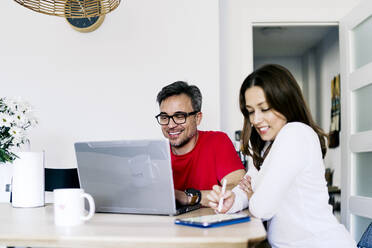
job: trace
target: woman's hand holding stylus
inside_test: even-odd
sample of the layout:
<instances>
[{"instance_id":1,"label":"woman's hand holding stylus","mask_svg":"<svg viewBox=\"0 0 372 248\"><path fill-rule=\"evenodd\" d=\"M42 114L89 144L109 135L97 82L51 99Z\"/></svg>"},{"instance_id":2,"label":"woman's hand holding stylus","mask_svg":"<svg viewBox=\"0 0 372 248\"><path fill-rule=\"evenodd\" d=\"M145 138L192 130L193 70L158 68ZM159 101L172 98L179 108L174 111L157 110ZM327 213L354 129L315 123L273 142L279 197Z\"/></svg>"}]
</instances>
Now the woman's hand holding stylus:
<instances>
[{"instance_id":1,"label":"woman's hand holding stylus","mask_svg":"<svg viewBox=\"0 0 372 248\"><path fill-rule=\"evenodd\" d=\"M213 185L213 190L206 196L209 200L209 206L214 209L217 213L226 213L232 206L235 199L235 194L230 190L226 190L223 194L222 189L222 187L217 185ZM219 210L219 202L221 202L220 212Z\"/></svg>"}]
</instances>

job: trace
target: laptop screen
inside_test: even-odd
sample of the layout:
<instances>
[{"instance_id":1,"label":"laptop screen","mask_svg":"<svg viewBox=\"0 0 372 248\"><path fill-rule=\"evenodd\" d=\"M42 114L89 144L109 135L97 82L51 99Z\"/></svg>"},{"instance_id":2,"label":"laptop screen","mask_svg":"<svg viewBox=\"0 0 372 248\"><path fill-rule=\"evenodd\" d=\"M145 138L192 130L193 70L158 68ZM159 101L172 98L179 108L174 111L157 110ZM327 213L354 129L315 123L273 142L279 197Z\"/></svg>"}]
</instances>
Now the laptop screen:
<instances>
[{"instance_id":1,"label":"laptop screen","mask_svg":"<svg viewBox=\"0 0 372 248\"><path fill-rule=\"evenodd\" d=\"M75 143L75 147L78 170L81 187L94 198L97 212L135 213L152 214L168 214L172 215L176 213L173 181L171 165L169 142L166 140L123 140L118 141L79 142Z\"/></svg>"}]
</instances>

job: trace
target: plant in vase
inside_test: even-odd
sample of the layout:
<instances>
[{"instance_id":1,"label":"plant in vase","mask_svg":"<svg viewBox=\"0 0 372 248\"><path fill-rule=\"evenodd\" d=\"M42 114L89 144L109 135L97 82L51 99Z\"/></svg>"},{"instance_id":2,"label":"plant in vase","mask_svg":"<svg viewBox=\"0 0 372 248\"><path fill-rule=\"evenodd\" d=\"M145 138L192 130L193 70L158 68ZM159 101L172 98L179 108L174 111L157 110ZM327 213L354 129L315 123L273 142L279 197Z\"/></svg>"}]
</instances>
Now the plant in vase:
<instances>
[{"instance_id":1,"label":"plant in vase","mask_svg":"<svg viewBox=\"0 0 372 248\"><path fill-rule=\"evenodd\" d=\"M33 114L33 111L30 105L26 102L20 99L16 99L4 97L5 98L0 98L0 163L4 163L8 162L12 163L17 157L15 153L15 149L19 148L23 144L30 142L27 137L27 130L37 124L37 120Z\"/></svg>"},{"instance_id":2,"label":"plant in vase","mask_svg":"<svg viewBox=\"0 0 372 248\"><path fill-rule=\"evenodd\" d=\"M37 122L30 105L26 102L18 98L0 98L0 163L12 163L11 169L12 173L11 186L11 201L13 207L36 207L44 205L44 152L21 152L19 148L24 144L29 143L27 136L27 132L30 128L35 126Z\"/></svg>"}]
</instances>

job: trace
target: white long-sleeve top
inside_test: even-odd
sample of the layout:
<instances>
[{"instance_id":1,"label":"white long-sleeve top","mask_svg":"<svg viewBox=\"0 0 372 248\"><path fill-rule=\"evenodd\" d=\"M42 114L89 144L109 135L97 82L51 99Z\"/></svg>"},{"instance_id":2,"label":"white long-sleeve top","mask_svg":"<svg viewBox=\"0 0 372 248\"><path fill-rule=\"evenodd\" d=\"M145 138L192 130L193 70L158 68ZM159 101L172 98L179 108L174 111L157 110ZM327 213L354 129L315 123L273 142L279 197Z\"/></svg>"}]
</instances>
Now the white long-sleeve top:
<instances>
[{"instance_id":1,"label":"white long-sleeve top","mask_svg":"<svg viewBox=\"0 0 372 248\"><path fill-rule=\"evenodd\" d=\"M318 136L311 127L299 122L293 122L285 125L277 135L273 144L259 171L252 166L247 173L252 179L252 188L254 193L249 201L246 195L238 186L233 189L236 197L233 205L229 212L230 213L239 211L249 206L249 210L253 216L268 220L268 239L272 247L289 248L330 248L334 247L341 248L357 247L355 242L345 228L339 223L332 213L332 208L328 203L329 198L324 174L325 170Z\"/></svg>"}]
</instances>

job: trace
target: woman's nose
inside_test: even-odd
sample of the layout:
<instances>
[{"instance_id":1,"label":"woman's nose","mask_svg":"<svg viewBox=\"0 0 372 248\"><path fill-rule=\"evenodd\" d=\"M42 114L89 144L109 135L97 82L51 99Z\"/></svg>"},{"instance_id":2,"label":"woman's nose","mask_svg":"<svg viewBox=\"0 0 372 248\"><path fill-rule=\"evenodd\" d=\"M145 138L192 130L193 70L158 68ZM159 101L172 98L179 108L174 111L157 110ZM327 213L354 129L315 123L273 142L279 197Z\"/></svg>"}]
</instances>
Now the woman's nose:
<instances>
[{"instance_id":1,"label":"woman's nose","mask_svg":"<svg viewBox=\"0 0 372 248\"><path fill-rule=\"evenodd\" d=\"M253 115L253 117L251 121L251 123L255 125L261 122L262 120L262 113L259 111L255 111Z\"/></svg>"}]
</instances>

